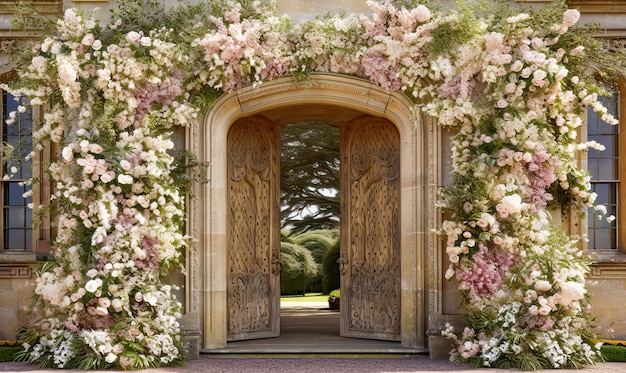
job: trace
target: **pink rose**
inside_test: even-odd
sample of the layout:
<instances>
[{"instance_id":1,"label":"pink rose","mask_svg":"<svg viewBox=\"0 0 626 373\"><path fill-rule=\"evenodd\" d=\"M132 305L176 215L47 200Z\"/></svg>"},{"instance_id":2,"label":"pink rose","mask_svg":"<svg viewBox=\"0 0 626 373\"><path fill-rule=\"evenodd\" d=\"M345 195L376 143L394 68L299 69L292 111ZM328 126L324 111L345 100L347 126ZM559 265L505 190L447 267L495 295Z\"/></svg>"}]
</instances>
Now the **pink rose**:
<instances>
[{"instance_id":1,"label":"pink rose","mask_svg":"<svg viewBox=\"0 0 626 373\"><path fill-rule=\"evenodd\" d=\"M563 20L563 26L568 27L572 26L577 23L580 17L580 13L578 10L574 9L569 9L564 13Z\"/></svg>"}]
</instances>

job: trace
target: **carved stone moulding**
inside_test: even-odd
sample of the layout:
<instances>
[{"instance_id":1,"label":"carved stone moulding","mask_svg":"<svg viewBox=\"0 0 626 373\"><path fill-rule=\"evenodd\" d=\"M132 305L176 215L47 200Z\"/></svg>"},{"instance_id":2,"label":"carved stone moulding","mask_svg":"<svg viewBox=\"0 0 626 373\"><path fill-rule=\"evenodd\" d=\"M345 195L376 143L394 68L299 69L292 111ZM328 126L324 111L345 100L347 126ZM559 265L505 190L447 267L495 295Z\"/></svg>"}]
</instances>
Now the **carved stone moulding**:
<instances>
[{"instance_id":1,"label":"carved stone moulding","mask_svg":"<svg viewBox=\"0 0 626 373\"><path fill-rule=\"evenodd\" d=\"M581 13L626 13L626 2L619 0L570 0L566 2L570 8L574 8L579 9Z\"/></svg>"},{"instance_id":2,"label":"carved stone moulding","mask_svg":"<svg viewBox=\"0 0 626 373\"><path fill-rule=\"evenodd\" d=\"M0 265L0 279L31 279L35 277L35 271L33 265Z\"/></svg>"},{"instance_id":3,"label":"carved stone moulding","mask_svg":"<svg viewBox=\"0 0 626 373\"><path fill-rule=\"evenodd\" d=\"M626 263L614 262L601 262L599 263L595 263L590 267L590 271L588 275L588 279L626 279Z\"/></svg>"}]
</instances>

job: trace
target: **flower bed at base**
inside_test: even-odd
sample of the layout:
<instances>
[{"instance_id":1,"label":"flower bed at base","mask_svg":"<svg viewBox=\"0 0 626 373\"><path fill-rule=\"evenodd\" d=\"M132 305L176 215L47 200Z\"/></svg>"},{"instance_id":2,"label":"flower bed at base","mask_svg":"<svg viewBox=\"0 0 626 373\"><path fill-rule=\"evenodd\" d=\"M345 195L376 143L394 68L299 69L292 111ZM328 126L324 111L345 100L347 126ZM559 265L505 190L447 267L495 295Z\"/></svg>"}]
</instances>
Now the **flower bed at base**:
<instances>
[{"instance_id":1,"label":"flower bed at base","mask_svg":"<svg viewBox=\"0 0 626 373\"><path fill-rule=\"evenodd\" d=\"M591 320L584 279L589 259L576 247L576 240L553 226L546 208L582 211L593 205L594 195L589 192L589 175L579 170L576 154L589 148L602 149L598 143L579 143L577 138L587 106L600 113L606 122L616 123L597 99L601 90L591 78L574 74L589 68L583 46L596 56L603 55L601 46L580 29L571 31L580 14L559 2L549 8L517 13L504 8L487 18L477 18L466 6L457 12L437 13L420 4L407 9L401 1L370 2L374 14L320 17L295 24L286 16L275 17L273 1L217 1L166 9L138 0L119 1L109 25L103 26L81 11L69 8L43 41L22 53L18 81L6 88L16 96L28 96L31 106L50 105L33 135L36 152L50 142L58 144L60 155L50 166L58 225L53 260L40 270L30 325L25 329L23 360L61 368L98 368L112 366L130 369L177 363L183 354L177 321L182 309L161 277L179 264L190 239L182 234L185 202L174 181L185 171L174 166L169 138L172 125L192 125L219 94L284 75L302 79L315 72L332 72L364 77L386 89L405 93L415 101L416 109L438 118L439 125L457 128L452 142L454 183L442 192L441 205L451 218L442 224L452 265L445 276L458 278L471 325L458 338L449 328L444 332L459 343L452 356L456 361L488 366L513 366L530 369L584 366L601 359L594 335L586 331ZM25 107L10 116L17 121Z\"/></svg>"}]
</instances>

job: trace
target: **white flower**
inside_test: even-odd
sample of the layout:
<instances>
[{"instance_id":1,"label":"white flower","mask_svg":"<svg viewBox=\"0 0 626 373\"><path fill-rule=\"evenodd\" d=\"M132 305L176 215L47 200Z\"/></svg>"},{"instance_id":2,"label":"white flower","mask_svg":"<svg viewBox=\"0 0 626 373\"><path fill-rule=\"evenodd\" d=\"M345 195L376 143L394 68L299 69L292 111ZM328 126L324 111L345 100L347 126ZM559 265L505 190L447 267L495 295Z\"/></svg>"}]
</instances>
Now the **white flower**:
<instances>
[{"instance_id":1,"label":"white flower","mask_svg":"<svg viewBox=\"0 0 626 373\"><path fill-rule=\"evenodd\" d=\"M119 174L117 178L119 183L122 184L128 185L133 184L133 177L129 175L123 174Z\"/></svg>"},{"instance_id":2,"label":"white flower","mask_svg":"<svg viewBox=\"0 0 626 373\"><path fill-rule=\"evenodd\" d=\"M88 281L85 285L85 289L89 292L91 293L95 293L100 287L102 284L102 280L98 278L97 279L93 279Z\"/></svg>"},{"instance_id":3,"label":"white flower","mask_svg":"<svg viewBox=\"0 0 626 373\"><path fill-rule=\"evenodd\" d=\"M77 72L73 66L69 63L67 62L63 62L57 67L59 79L65 84L75 82L77 77Z\"/></svg>"},{"instance_id":4,"label":"white flower","mask_svg":"<svg viewBox=\"0 0 626 373\"><path fill-rule=\"evenodd\" d=\"M73 149L69 146L67 146L63 148L62 153L62 157L66 163L70 163L74 160Z\"/></svg>"},{"instance_id":5,"label":"white flower","mask_svg":"<svg viewBox=\"0 0 626 373\"><path fill-rule=\"evenodd\" d=\"M120 166L126 171L130 170L131 169L131 165L130 162L124 159L120 161Z\"/></svg>"},{"instance_id":6,"label":"white flower","mask_svg":"<svg viewBox=\"0 0 626 373\"><path fill-rule=\"evenodd\" d=\"M102 44L101 40L98 39L93 42L91 46L92 49L97 51L101 49L102 48Z\"/></svg>"},{"instance_id":7,"label":"white flower","mask_svg":"<svg viewBox=\"0 0 626 373\"><path fill-rule=\"evenodd\" d=\"M105 361L110 364L114 363L117 359L117 355L115 355L115 354L111 352L107 354L105 358Z\"/></svg>"},{"instance_id":8,"label":"white flower","mask_svg":"<svg viewBox=\"0 0 626 373\"><path fill-rule=\"evenodd\" d=\"M511 194L513 195L508 195L501 199L501 202L496 206L496 210L497 210L501 217L505 218L510 215L518 213L522 210L523 206L521 196L517 194Z\"/></svg>"},{"instance_id":9,"label":"white flower","mask_svg":"<svg viewBox=\"0 0 626 373\"><path fill-rule=\"evenodd\" d=\"M550 282L544 280L540 280L536 282L534 286L535 290L544 292L552 289L552 284L551 286Z\"/></svg>"},{"instance_id":10,"label":"white flower","mask_svg":"<svg viewBox=\"0 0 626 373\"><path fill-rule=\"evenodd\" d=\"M130 31L126 36L126 39L130 42L134 44L137 44L139 41L141 37L142 36L138 33L134 31Z\"/></svg>"},{"instance_id":11,"label":"white flower","mask_svg":"<svg viewBox=\"0 0 626 373\"><path fill-rule=\"evenodd\" d=\"M139 41L139 43L143 46L147 47L151 46L152 42L150 38L148 37L141 37Z\"/></svg>"},{"instance_id":12,"label":"white flower","mask_svg":"<svg viewBox=\"0 0 626 373\"><path fill-rule=\"evenodd\" d=\"M421 4L420 4L413 10L415 13L417 21L421 23L428 21L431 17L431 13L429 9L425 6Z\"/></svg>"},{"instance_id":13,"label":"white flower","mask_svg":"<svg viewBox=\"0 0 626 373\"><path fill-rule=\"evenodd\" d=\"M573 301L583 299L586 292L584 284L578 282L572 281L568 281L561 284L560 303L567 306Z\"/></svg>"},{"instance_id":14,"label":"white flower","mask_svg":"<svg viewBox=\"0 0 626 373\"><path fill-rule=\"evenodd\" d=\"M88 145L88 150L92 153L96 154L100 154L103 150L103 149L101 145L92 143Z\"/></svg>"}]
</instances>

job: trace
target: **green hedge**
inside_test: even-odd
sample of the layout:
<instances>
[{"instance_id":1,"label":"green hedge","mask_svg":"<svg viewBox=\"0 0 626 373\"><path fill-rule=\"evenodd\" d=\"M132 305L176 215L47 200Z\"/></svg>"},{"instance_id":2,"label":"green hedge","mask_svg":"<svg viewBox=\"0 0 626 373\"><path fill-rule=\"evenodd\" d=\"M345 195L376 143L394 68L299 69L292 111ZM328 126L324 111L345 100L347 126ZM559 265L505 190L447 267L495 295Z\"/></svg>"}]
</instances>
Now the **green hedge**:
<instances>
[{"instance_id":1,"label":"green hedge","mask_svg":"<svg viewBox=\"0 0 626 373\"><path fill-rule=\"evenodd\" d=\"M601 348L601 352L604 359L608 362L626 362L626 347L622 346L608 345L603 345Z\"/></svg>"}]
</instances>

